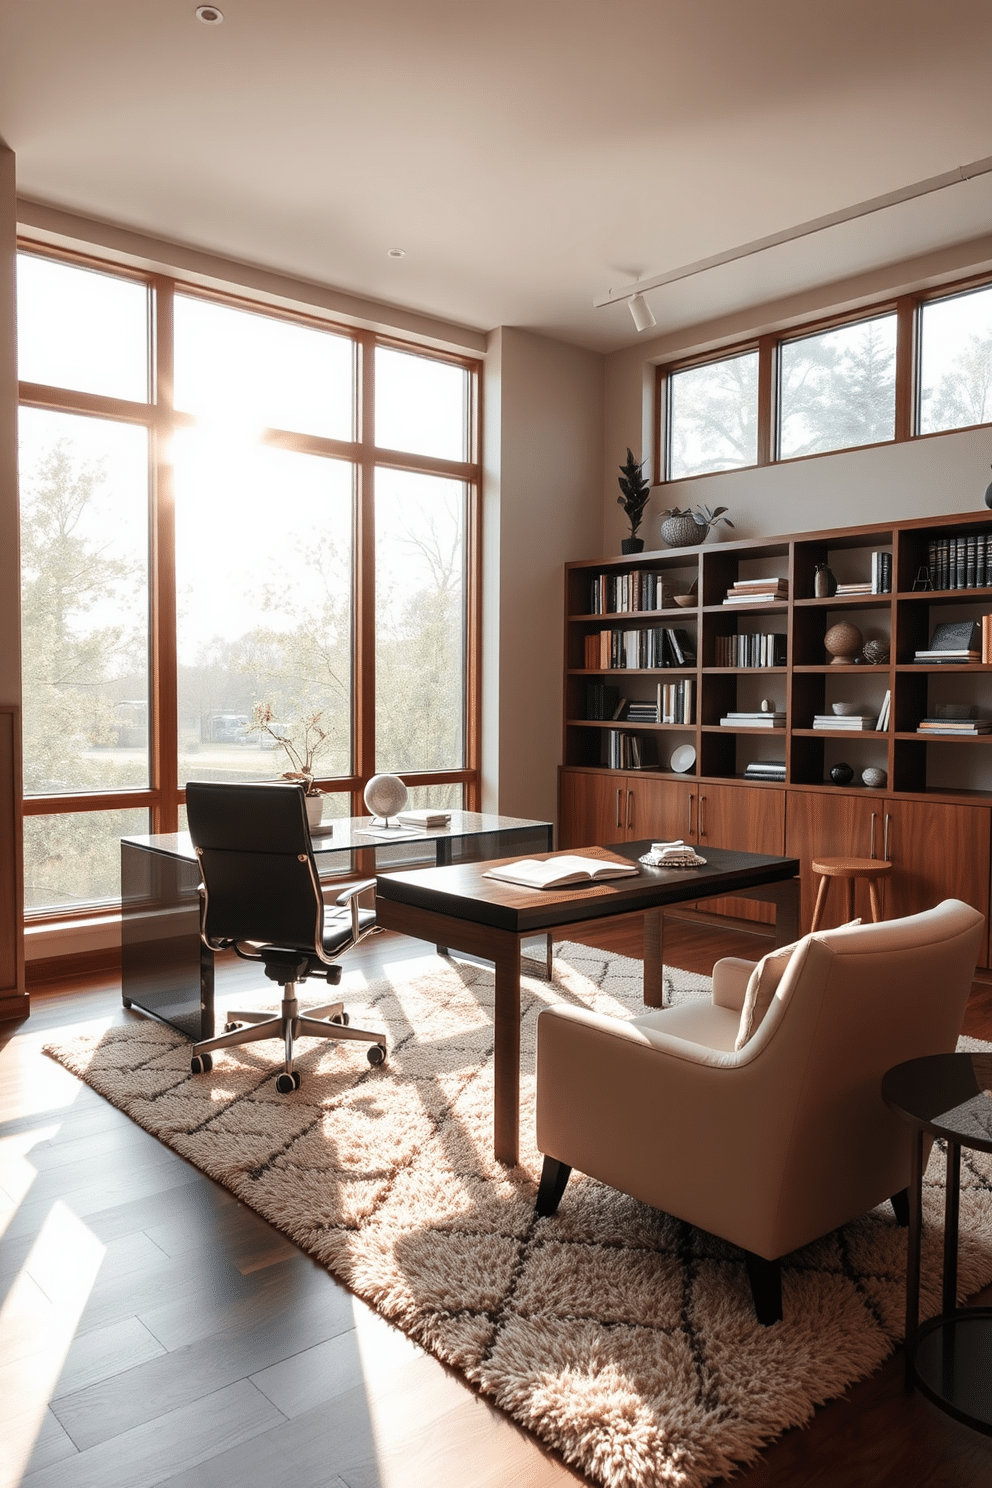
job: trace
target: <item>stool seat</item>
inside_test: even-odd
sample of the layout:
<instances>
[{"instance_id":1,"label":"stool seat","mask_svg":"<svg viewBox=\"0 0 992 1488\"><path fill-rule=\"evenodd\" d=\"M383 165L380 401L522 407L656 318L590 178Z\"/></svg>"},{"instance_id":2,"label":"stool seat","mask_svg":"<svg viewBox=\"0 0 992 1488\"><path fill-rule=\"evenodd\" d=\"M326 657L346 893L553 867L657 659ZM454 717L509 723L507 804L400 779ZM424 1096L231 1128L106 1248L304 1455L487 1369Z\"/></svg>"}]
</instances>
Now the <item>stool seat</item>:
<instances>
[{"instance_id":1,"label":"stool seat","mask_svg":"<svg viewBox=\"0 0 992 1488\"><path fill-rule=\"evenodd\" d=\"M846 919L853 919L854 905L854 881L860 879L868 881L870 903L873 922L882 920L881 906L878 890L878 881L892 875L894 865L892 861L848 856L815 858L811 862L812 872L820 876L820 881L811 926L811 932L818 930L830 881L835 878L844 881Z\"/></svg>"}]
</instances>

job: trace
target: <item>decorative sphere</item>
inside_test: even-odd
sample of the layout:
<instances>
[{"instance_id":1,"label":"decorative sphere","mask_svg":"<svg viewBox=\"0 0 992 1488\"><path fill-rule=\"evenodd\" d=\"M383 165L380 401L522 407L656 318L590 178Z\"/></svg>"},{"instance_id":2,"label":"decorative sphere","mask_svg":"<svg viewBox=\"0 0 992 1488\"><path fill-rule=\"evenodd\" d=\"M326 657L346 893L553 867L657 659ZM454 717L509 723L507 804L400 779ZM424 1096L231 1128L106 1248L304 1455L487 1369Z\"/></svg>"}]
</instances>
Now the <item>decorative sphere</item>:
<instances>
[{"instance_id":1,"label":"decorative sphere","mask_svg":"<svg viewBox=\"0 0 992 1488\"><path fill-rule=\"evenodd\" d=\"M866 664L881 665L888 662L890 654L890 648L887 642L879 639L872 639L865 642L862 653Z\"/></svg>"},{"instance_id":2,"label":"decorative sphere","mask_svg":"<svg viewBox=\"0 0 992 1488\"><path fill-rule=\"evenodd\" d=\"M839 762L830 769L830 777L833 782L838 785L845 785L851 782L854 776L854 769L848 764L843 762Z\"/></svg>"},{"instance_id":3,"label":"decorative sphere","mask_svg":"<svg viewBox=\"0 0 992 1488\"><path fill-rule=\"evenodd\" d=\"M847 622L839 622L828 629L824 637L824 645L831 658L832 664L854 665L863 644L863 633L854 625Z\"/></svg>"},{"instance_id":4,"label":"decorative sphere","mask_svg":"<svg viewBox=\"0 0 992 1488\"><path fill-rule=\"evenodd\" d=\"M387 774L377 774L368 781L364 791L365 805L374 816L385 818L396 815L406 806L408 799L408 789L398 776Z\"/></svg>"},{"instance_id":5,"label":"decorative sphere","mask_svg":"<svg viewBox=\"0 0 992 1488\"><path fill-rule=\"evenodd\" d=\"M865 786L872 788L879 788L885 786L887 779L887 774L885 770L877 767L867 767L862 773L862 780Z\"/></svg>"}]
</instances>

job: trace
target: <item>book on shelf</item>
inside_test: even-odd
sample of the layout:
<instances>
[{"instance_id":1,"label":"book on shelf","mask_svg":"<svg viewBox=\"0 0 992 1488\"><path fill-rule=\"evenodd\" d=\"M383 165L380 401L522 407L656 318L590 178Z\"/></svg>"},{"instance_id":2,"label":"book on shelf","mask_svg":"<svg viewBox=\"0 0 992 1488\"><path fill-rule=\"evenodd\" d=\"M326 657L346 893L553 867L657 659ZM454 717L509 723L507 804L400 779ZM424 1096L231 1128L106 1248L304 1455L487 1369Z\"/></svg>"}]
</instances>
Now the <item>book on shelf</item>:
<instances>
[{"instance_id":1,"label":"book on shelf","mask_svg":"<svg viewBox=\"0 0 992 1488\"><path fill-rule=\"evenodd\" d=\"M927 566L932 586L936 590L989 587L992 583L992 555L989 548L989 533L982 533L954 536L936 535L927 542Z\"/></svg>"},{"instance_id":2,"label":"book on shelf","mask_svg":"<svg viewBox=\"0 0 992 1488\"><path fill-rule=\"evenodd\" d=\"M981 662L985 665L992 665L992 614L986 614L981 617Z\"/></svg>"},{"instance_id":3,"label":"book on shelf","mask_svg":"<svg viewBox=\"0 0 992 1488\"><path fill-rule=\"evenodd\" d=\"M545 860L527 859L486 870L484 876L522 886L541 889L554 888L574 883L593 882L635 876L640 872L638 865L574 855L565 855Z\"/></svg>"},{"instance_id":4,"label":"book on shelf","mask_svg":"<svg viewBox=\"0 0 992 1488\"><path fill-rule=\"evenodd\" d=\"M890 593L892 588L892 554L885 550L872 551L871 560L871 572L870 593Z\"/></svg>"},{"instance_id":5,"label":"book on shelf","mask_svg":"<svg viewBox=\"0 0 992 1488\"><path fill-rule=\"evenodd\" d=\"M756 728L762 728L771 729L784 727L787 715L783 712L729 712L720 719L720 726L737 729Z\"/></svg>"},{"instance_id":6,"label":"book on shelf","mask_svg":"<svg viewBox=\"0 0 992 1488\"><path fill-rule=\"evenodd\" d=\"M591 632L584 637L584 667L589 670L638 670L695 664L695 649L693 641L686 631L659 627L638 626L624 629L614 628Z\"/></svg>"},{"instance_id":7,"label":"book on shelf","mask_svg":"<svg viewBox=\"0 0 992 1488\"><path fill-rule=\"evenodd\" d=\"M626 719L627 723L656 723L662 721L656 702L633 700L628 705Z\"/></svg>"},{"instance_id":8,"label":"book on shelf","mask_svg":"<svg viewBox=\"0 0 992 1488\"><path fill-rule=\"evenodd\" d=\"M918 664L936 665L943 664L981 664L982 652L976 649L962 650L943 650L921 650L914 653L914 662Z\"/></svg>"},{"instance_id":9,"label":"book on shelf","mask_svg":"<svg viewBox=\"0 0 992 1488\"><path fill-rule=\"evenodd\" d=\"M689 725L694 722L694 679L687 678L675 683L657 683L657 709L658 721L662 723Z\"/></svg>"},{"instance_id":10,"label":"book on shelf","mask_svg":"<svg viewBox=\"0 0 992 1488\"><path fill-rule=\"evenodd\" d=\"M752 603L768 603L788 600L789 594L788 579L778 578L765 579L739 580L729 586L723 604Z\"/></svg>"},{"instance_id":11,"label":"book on shelf","mask_svg":"<svg viewBox=\"0 0 992 1488\"><path fill-rule=\"evenodd\" d=\"M884 695L876 723L876 731L884 731L888 729L889 725L891 692L888 688Z\"/></svg>"},{"instance_id":12,"label":"book on shelf","mask_svg":"<svg viewBox=\"0 0 992 1488\"><path fill-rule=\"evenodd\" d=\"M663 573L635 569L621 574L601 573L591 579L589 614L602 614L655 611L673 607L675 587Z\"/></svg>"},{"instance_id":13,"label":"book on shelf","mask_svg":"<svg viewBox=\"0 0 992 1488\"><path fill-rule=\"evenodd\" d=\"M743 776L747 779L786 780L786 767L784 762L774 761L752 761L745 768Z\"/></svg>"},{"instance_id":14,"label":"book on shelf","mask_svg":"<svg viewBox=\"0 0 992 1488\"><path fill-rule=\"evenodd\" d=\"M958 720L943 718L927 718L920 721L917 727L916 733L964 736L989 733L992 728L992 720L981 718Z\"/></svg>"},{"instance_id":15,"label":"book on shelf","mask_svg":"<svg viewBox=\"0 0 992 1488\"><path fill-rule=\"evenodd\" d=\"M836 715L832 713L828 715L814 715L812 729L817 730L875 731L877 722L877 715Z\"/></svg>"},{"instance_id":16,"label":"book on shelf","mask_svg":"<svg viewBox=\"0 0 992 1488\"><path fill-rule=\"evenodd\" d=\"M608 768L627 770L635 770L655 768L652 736L642 736L615 729L606 732L605 753L605 763Z\"/></svg>"},{"instance_id":17,"label":"book on shelf","mask_svg":"<svg viewBox=\"0 0 992 1488\"><path fill-rule=\"evenodd\" d=\"M787 661L787 636L783 633L744 632L740 634L714 637L714 665L740 668L764 668L785 666Z\"/></svg>"},{"instance_id":18,"label":"book on shelf","mask_svg":"<svg viewBox=\"0 0 992 1488\"><path fill-rule=\"evenodd\" d=\"M614 686L601 683L587 683L586 688L586 718L590 720L605 720L613 717L619 698L619 690Z\"/></svg>"},{"instance_id":19,"label":"book on shelf","mask_svg":"<svg viewBox=\"0 0 992 1488\"><path fill-rule=\"evenodd\" d=\"M835 596L840 597L862 595L880 592L874 588L869 580L863 582L838 583L835 590Z\"/></svg>"},{"instance_id":20,"label":"book on shelf","mask_svg":"<svg viewBox=\"0 0 992 1488\"><path fill-rule=\"evenodd\" d=\"M962 651L981 650L981 627L979 622L974 620L963 621L942 623L935 626L930 641L929 652L949 651Z\"/></svg>"}]
</instances>

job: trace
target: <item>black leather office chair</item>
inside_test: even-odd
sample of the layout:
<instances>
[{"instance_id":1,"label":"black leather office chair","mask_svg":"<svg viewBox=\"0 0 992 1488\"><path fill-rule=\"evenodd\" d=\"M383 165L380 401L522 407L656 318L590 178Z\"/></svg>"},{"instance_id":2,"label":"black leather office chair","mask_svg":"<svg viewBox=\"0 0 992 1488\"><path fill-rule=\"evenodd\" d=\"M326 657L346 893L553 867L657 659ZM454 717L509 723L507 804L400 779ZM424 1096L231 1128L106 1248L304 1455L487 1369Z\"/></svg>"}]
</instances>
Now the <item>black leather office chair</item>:
<instances>
[{"instance_id":1,"label":"black leather office chair","mask_svg":"<svg viewBox=\"0 0 992 1488\"><path fill-rule=\"evenodd\" d=\"M375 910L360 907L359 896L374 887L374 879L351 886L337 898L337 911L326 911L311 843L303 786L291 783L242 784L189 782L186 788L188 826L201 870L201 938L212 950L233 949L240 958L262 963L265 975L283 988L280 1015L254 1011L231 1012L223 1035L195 1043L191 1064L193 1074L210 1072L213 1051L274 1037L284 1039L285 1067L275 1082L280 1094L300 1089L300 1074L293 1069L294 1039L304 1036L369 1042L368 1061L376 1066L386 1059L386 1035L351 1028L341 1001L300 1012L295 983L314 976L336 985L342 976L337 958L375 929Z\"/></svg>"}]
</instances>

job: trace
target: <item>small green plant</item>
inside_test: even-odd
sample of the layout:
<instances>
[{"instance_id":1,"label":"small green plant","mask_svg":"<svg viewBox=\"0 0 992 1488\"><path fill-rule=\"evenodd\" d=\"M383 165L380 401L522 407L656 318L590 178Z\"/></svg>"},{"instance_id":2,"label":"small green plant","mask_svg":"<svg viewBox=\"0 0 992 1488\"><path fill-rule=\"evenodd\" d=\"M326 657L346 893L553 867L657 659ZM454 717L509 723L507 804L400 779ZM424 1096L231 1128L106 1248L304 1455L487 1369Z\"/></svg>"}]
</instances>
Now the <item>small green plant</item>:
<instances>
[{"instance_id":1,"label":"small green plant","mask_svg":"<svg viewBox=\"0 0 992 1488\"><path fill-rule=\"evenodd\" d=\"M617 498L617 504L622 506L630 522L631 537L635 536L642 520L644 509L650 497L650 483L643 472L644 461L636 462L631 450L627 448L627 461L619 467L621 472L619 483L622 495Z\"/></svg>"},{"instance_id":2,"label":"small green plant","mask_svg":"<svg viewBox=\"0 0 992 1488\"><path fill-rule=\"evenodd\" d=\"M304 783L306 796L322 795L314 780L314 760L323 750L328 736L320 725L323 710L317 710L305 715L301 721L303 732L302 744L296 745L290 737L282 731L271 705L267 703L255 703L252 710L252 722L245 731L249 733L266 733L276 741L285 752L293 769L283 773L281 778Z\"/></svg>"},{"instance_id":3,"label":"small green plant","mask_svg":"<svg viewBox=\"0 0 992 1488\"><path fill-rule=\"evenodd\" d=\"M712 510L707 506L702 505L692 508L681 509L677 507L666 509L663 515L667 517L690 517L699 526L708 529L723 524L733 528L735 524L724 514L729 510L726 506L720 506Z\"/></svg>"}]
</instances>

